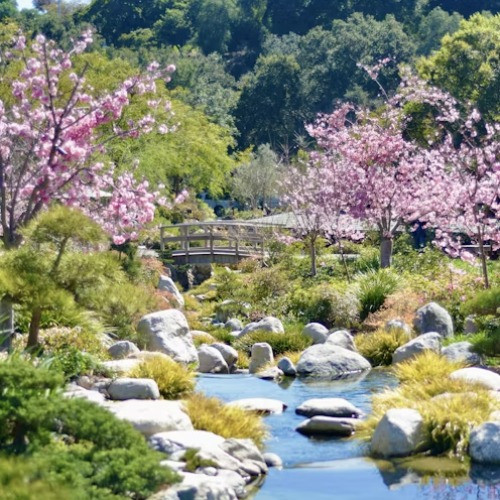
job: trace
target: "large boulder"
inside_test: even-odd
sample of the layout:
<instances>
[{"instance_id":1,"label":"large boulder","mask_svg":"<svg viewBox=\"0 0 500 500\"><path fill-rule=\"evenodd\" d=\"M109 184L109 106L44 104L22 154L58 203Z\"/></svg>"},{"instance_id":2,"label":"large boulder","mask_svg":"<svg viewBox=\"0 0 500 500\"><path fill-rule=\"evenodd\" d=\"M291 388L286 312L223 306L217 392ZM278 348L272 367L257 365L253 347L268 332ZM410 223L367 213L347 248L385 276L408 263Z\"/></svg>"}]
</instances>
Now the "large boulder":
<instances>
[{"instance_id":1,"label":"large boulder","mask_svg":"<svg viewBox=\"0 0 500 500\"><path fill-rule=\"evenodd\" d=\"M331 333L328 336L326 343L340 346L341 347L352 351L357 352L353 337L347 330L339 330Z\"/></svg>"},{"instance_id":2,"label":"large boulder","mask_svg":"<svg viewBox=\"0 0 500 500\"><path fill-rule=\"evenodd\" d=\"M129 341L123 340L125 341L120 341L115 343L108 348L108 354L114 359L123 359L127 357L132 354L136 354L140 352L137 346L133 343Z\"/></svg>"},{"instance_id":3,"label":"large boulder","mask_svg":"<svg viewBox=\"0 0 500 500\"><path fill-rule=\"evenodd\" d=\"M414 328L421 334L432 332L438 332L443 338L452 337L454 333L452 318L446 309L434 302L431 302L417 310L414 320Z\"/></svg>"},{"instance_id":4,"label":"large boulder","mask_svg":"<svg viewBox=\"0 0 500 500\"><path fill-rule=\"evenodd\" d=\"M268 469L263 456L252 440L248 439L242 439L228 438L219 447L234 458L240 461L246 469L253 470L254 467L259 470L258 474L267 473Z\"/></svg>"},{"instance_id":5,"label":"large boulder","mask_svg":"<svg viewBox=\"0 0 500 500\"><path fill-rule=\"evenodd\" d=\"M249 373L256 373L260 370L266 365L273 362L274 360L273 354L271 346L267 343L263 342L264 343L257 343L252 346L251 355L251 359L249 367Z\"/></svg>"},{"instance_id":6,"label":"large boulder","mask_svg":"<svg viewBox=\"0 0 500 500\"><path fill-rule=\"evenodd\" d=\"M185 316L178 310L173 309L147 314L139 322L137 328L138 332L143 336L149 350L162 352L172 357L175 361L187 364L197 362L198 358L196 349L189 331L189 327Z\"/></svg>"},{"instance_id":7,"label":"large boulder","mask_svg":"<svg viewBox=\"0 0 500 500\"><path fill-rule=\"evenodd\" d=\"M267 331L275 333L284 333L284 328L282 323L279 319L272 316L268 316L257 322L251 323L246 326L241 331L239 335L240 337L252 332L257 331Z\"/></svg>"},{"instance_id":8,"label":"large boulder","mask_svg":"<svg viewBox=\"0 0 500 500\"><path fill-rule=\"evenodd\" d=\"M296 368L293 362L287 357L282 357L277 364L277 368L281 370L285 376L289 376L293 377L296 376L297 372Z\"/></svg>"},{"instance_id":9,"label":"large boulder","mask_svg":"<svg viewBox=\"0 0 500 500\"><path fill-rule=\"evenodd\" d=\"M226 322L224 326L230 330L231 332L236 331L241 332L242 328L243 330L243 325L241 321L237 318L231 318L226 321Z\"/></svg>"},{"instance_id":10,"label":"large boulder","mask_svg":"<svg viewBox=\"0 0 500 500\"><path fill-rule=\"evenodd\" d=\"M143 399L160 399L160 394L157 384L154 380L146 378L117 378L108 386L107 391L111 399L116 400Z\"/></svg>"},{"instance_id":11,"label":"large boulder","mask_svg":"<svg viewBox=\"0 0 500 500\"><path fill-rule=\"evenodd\" d=\"M228 406L235 406L243 409L249 411L264 415L273 414L280 414L288 407L282 401L274 399L266 398L245 398L227 403Z\"/></svg>"},{"instance_id":12,"label":"large boulder","mask_svg":"<svg viewBox=\"0 0 500 500\"><path fill-rule=\"evenodd\" d=\"M441 349L441 342L442 338L440 334L436 332L430 332L419 336L398 348L393 354L392 359L393 364L395 364L412 358L423 352L428 350L439 353Z\"/></svg>"},{"instance_id":13,"label":"large boulder","mask_svg":"<svg viewBox=\"0 0 500 500\"><path fill-rule=\"evenodd\" d=\"M387 321L385 325L385 329L387 332L391 332L395 331L396 332L401 331L409 335L411 334L411 327L402 320L398 318Z\"/></svg>"},{"instance_id":14,"label":"large boulder","mask_svg":"<svg viewBox=\"0 0 500 500\"><path fill-rule=\"evenodd\" d=\"M457 380L462 380L474 384L478 384L494 391L500 391L500 375L492 371L486 369L475 367L467 367L455 371L450 374L450 378Z\"/></svg>"},{"instance_id":15,"label":"large boulder","mask_svg":"<svg viewBox=\"0 0 500 500\"><path fill-rule=\"evenodd\" d=\"M424 449L427 442L427 438L422 417L419 412L413 409L392 409L387 411L378 424L373 435L371 443L371 450L374 456L390 457L407 456Z\"/></svg>"},{"instance_id":16,"label":"large boulder","mask_svg":"<svg viewBox=\"0 0 500 500\"><path fill-rule=\"evenodd\" d=\"M226 344L222 343L214 343L209 346L219 351L230 369L234 366L238 359L238 351L232 347Z\"/></svg>"},{"instance_id":17,"label":"large boulder","mask_svg":"<svg viewBox=\"0 0 500 500\"><path fill-rule=\"evenodd\" d=\"M359 354L332 343L328 343L322 344L314 345L306 349L302 354L296 367L298 375L306 375L335 378L340 378L368 370L372 367L369 362Z\"/></svg>"},{"instance_id":18,"label":"large boulder","mask_svg":"<svg viewBox=\"0 0 500 500\"><path fill-rule=\"evenodd\" d=\"M306 401L296 408L295 412L300 415L303 415L309 417L318 416L341 417L358 418L363 415L363 412L348 401L342 398L314 398Z\"/></svg>"},{"instance_id":19,"label":"large boulder","mask_svg":"<svg viewBox=\"0 0 500 500\"><path fill-rule=\"evenodd\" d=\"M455 362L462 362L468 365L472 366L481 364L481 359L480 355L473 351L474 347L470 342L465 341L452 344L442 349L441 354L450 361Z\"/></svg>"},{"instance_id":20,"label":"large boulder","mask_svg":"<svg viewBox=\"0 0 500 500\"><path fill-rule=\"evenodd\" d=\"M494 421L490 422L487 422L473 429L470 434L469 453L473 461L486 464L496 464L500 465L500 421Z\"/></svg>"},{"instance_id":21,"label":"large boulder","mask_svg":"<svg viewBox=\"0 0 500 500\"><path fill-rule=\"evenodd\" d=\"M342 436L349 436L354 433L356 427L359 423L359 420L351 418L342 418L323 416L315 416L302 422L296 429L297 432L306 435L319 435Z\"/></svg>"},{"instance_id":22,"label":"large boulder","mask_svg":"<svg viewBox=\"0 0 500 500\"><path fill-rule=\"evenodd\" d=\"M182 404L176 401L154 400L156 401L140 400L128 400L126 401L118 402L108 405L109 410L119 418L130 422L136 429L147 437L164 431L185 430L194 430L189 416L183 410Z\"/></svg>"},{"instance_id":23,"label":"large boulder","mask_svg":"<svg viewBox=\"0 0 500 500\"><path fill-rule=\"evenodd\" d=\"M199 365L198 370L201 373L222 373L226 374L229 373L229 368L223 356L219 350L209 345L204 344L199 347L198 352Z\"/></svg>"},{"instance_id":24,"label":"large boulder","mask_svg":"<svg viewBox=\"0 0 500 500\"><path fill-rule=\"evenodd\" d=\"M222 437L210 432L198 430L187 430L185 431L171 431L163 432L152 435L149 439L149 445L157 451L170 455L181 450L210 448L221 445L226 440Z\"/></svg>"},{"instance_id":25,"label":"large boulder","mask_svg":"<svg viewBox=\"0 0 500 500\"><path fill-rule=\"evenodd\" d=\"M325 342L328 336L329 332L327 328L323 324L313 322L306 325L303 330L302 334L312 339L313 344L321 344Z\"/></svg>"},{"instance_id":26,"label":"large boulder","mask_svg":"<svg viewBox=\"0 0 500 500\"><path fill-rule=\"evenodd\" d=\"M168 276L162 275L159 280L158 289L161 291L165 291L172 295L176 302L178 307L183 308L185 304L184 298L180 292L172 279Z\"/></svg>"}]
</instances>

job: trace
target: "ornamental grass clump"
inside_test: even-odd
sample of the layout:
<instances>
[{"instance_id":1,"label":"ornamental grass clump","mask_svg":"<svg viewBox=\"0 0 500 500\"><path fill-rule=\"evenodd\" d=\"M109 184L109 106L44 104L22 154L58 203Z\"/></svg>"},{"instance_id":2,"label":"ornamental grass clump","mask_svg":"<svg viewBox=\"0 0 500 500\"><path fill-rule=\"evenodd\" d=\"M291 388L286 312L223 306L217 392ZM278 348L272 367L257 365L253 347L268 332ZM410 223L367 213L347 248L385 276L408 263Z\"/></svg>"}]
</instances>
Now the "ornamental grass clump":
<instances>
[{"instance_id":1,"label":"ornamental grass clump","mask_svg":"<svg viewBox=\"0 0 500 500\"><path fill-rule=\"evenodd\" d=\"M253 344L264 342L268 343L271 347L275 356L282 354L288 351L302 351L311 345L311 339L303 335L298 331L288 331L284 333L278 333L260 330L246 334L232 343L234 348L250 353Z\"/></svg>"},{"instance_id":2,"label":"ornamental grass clump","mask_svg":"<svg viewBox=\"0 0 500 500\"><path fill-rule=\"evenodd\" d=\"M186 409L195 429L209 431L226 438L233 438L252 439L258 447L262 447L264 440L267 436L267 431L260 416L237 407L226 405L217 398L209 397L199 393L195 393L186 400Z\"/></svg>"},{"instance_id":3,"label":"ornamental grass clump","mask_svg":"<svg viewBox=\"0 0 500 500\"><path fill-rule=\"evenodd\" d=\"M394 370L402 385L395 389L388 389L374 396L372 400L372 413L362 425L358 433L359 437L370 439L378 423L388 410L394 408L409 408L417 410L422 415L429 440L429 449L432 454L445 454L462 458L466 453L471 429L475 426L489 420L491 413L500 408L500 402L489 393L483 386L449 378L449 374L465 365L456 362L452 362L431 351L423 353L414 359L395 365Z\"/></svg>"},{"instance_id":4,"label":"ornamental grass clump","mask_svg":"<svg viewBox=\"0 0 500 500\"><path fill-rule=\"evenodd\" d=\"M187 368L163 355L158 355L145 360L129 372L129 376L135 378L149 378L155 380L158 386L161 396L166 399L175 400L188 396L194 389L195 384L194 377L194 373L188 370Z\"/></svg>"},{"instance_id":5,"label":"ornamental grass clump","mask_svg":"<svg viewBox=\"0 0 500 500\"><path fill-rule=\"evenodd\" d=\"M398 329L387 331L382 328L372 333L365 333L356 335L354 339L356 347L361 355L367 359L374 366L383 366L392 364L392 356L395 350L409 341L410 337L405 331Z\"/></svg>"},{"instance_id":6,"label":"ornamental grass clump","mask_svg":"<svg viewBox=\"0 0 500 500\"><path fill-rule=\"evenodd\" d=\"M376 312L384 305L386 298L396 290L398 283L398 278L393 272L387 269L381 269L379 270L371 270L361 275L357 282L359 287L357 295L360 303L360 319L363 320L367 318L369 314Z\"/></svg>"}]
</instances>

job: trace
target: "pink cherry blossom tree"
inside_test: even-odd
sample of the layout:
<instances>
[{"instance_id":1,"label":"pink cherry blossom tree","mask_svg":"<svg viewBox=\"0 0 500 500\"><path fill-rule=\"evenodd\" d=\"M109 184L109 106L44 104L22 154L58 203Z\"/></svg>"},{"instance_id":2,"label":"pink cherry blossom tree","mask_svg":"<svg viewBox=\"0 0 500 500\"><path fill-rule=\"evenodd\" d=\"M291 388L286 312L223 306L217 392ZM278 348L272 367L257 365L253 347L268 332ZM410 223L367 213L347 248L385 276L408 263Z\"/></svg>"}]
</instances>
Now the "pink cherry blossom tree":
<instances>
[{"instance_id":1,"label":"pink cherry blossom tree","mask_svg":"<svg viewBox=\"0 0 500 500\"><path fill-rule=\"evenodd\" d=\"M92 33L86 30L69 51L64 51L40 34L29 47L22 33L0 55L2 65L20 65L18 76L10 82L11 94L4 101L0 100L0 232L6 248L20 244L19 229L24 226L45 207L51 203L59 203L78 208L102 224L117 244L135 238L139 229L153 219L157 193L151 192L146 181L137 182L131 171L117 176L112 165L102 161L107 145L111 140L153 132L165 133L171 130L166 123L158 123L155 115L159 111L169 111L169 103L155 98L157 79L162 78L168 80L168 74L176 69L172 66L161 72L157 63L152 63L146 72L126 79L113 91L97 95L85 78L88 66L78 69L74 59L92 43ZM151 95L150 111L137 120L125 120L125 111L136 95Z\"/></svg>"}]
</instances>

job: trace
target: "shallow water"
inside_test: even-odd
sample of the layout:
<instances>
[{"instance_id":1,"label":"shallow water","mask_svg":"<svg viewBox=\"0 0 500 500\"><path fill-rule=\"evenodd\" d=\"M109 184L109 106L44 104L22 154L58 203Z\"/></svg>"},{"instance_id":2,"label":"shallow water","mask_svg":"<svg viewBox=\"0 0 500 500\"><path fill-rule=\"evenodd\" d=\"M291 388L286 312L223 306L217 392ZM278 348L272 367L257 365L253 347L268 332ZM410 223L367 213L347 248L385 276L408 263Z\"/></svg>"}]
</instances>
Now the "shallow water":
<instances>
[{"instance_id":1,"label":"shallow water","mask_svg":"<svg viewBox=\"0 0 500 500\"><path fill-rule=\"evenodd\" d=\"M292 379L280 384L261 380L249 375L203 375L198 378L197 388L206 394L227 401L251 397L262 397L279 399L289 406L283 414L264 417L271 435L266 442L266 451L277 453L285 463L282 470L272 469L254 497L258 500L311 500L334 499L348 500L397 498L402 499L500 499L500 468L472 468L470 472L457 473L453 479L423 477L400 464L384 461L375 462L366 458L366 445L355 439L310 439L296 432L295 427L306 418L295 414L295 408L307 399L325 397L343 397L366 412L370 412L370 395L386 387L396 386L395 378L383 370L373 370L367 375L356 380L327 381ZM437 466L433 463L430 470Z\"/></svg>"}]
</instances>

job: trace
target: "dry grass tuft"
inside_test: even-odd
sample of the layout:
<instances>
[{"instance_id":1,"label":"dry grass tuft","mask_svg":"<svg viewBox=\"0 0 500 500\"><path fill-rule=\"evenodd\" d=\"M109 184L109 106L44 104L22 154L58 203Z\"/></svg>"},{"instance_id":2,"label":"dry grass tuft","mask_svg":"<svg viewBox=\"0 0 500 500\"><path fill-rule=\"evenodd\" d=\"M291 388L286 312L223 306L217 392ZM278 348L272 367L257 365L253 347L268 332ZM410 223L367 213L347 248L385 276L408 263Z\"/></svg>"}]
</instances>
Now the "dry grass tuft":
<instances>
[{"instance_id":1,"label":"dry grass tuft","mask_svg":"<svg viewBox=\"0 0 500 500\"><path fill-rule=\"evenodd\" d=\"M186 400L186 408L195 429L212 432L226 438L245 438L252 439L258 447L262 447L265 439L267 435L267 431L260 416L237 407L227 406L217 398L209 397L199 393L195 393Z\"/></svg>"},{"instance_id":2,"label":"dry grass tuft","mask_svg":"<svg viewBox=\"0 0 500 500\"><path fill-rule=\"evenodd\" d=\"M354 340L359 353L367 359L374 366L385 366L392 364L392 355L397 348L407 343L410 339L409 335L402 330L395 330L387 331L383 329L379 329L371 333L361 333L355 336Z\"/></svg>"}]
</instances>

